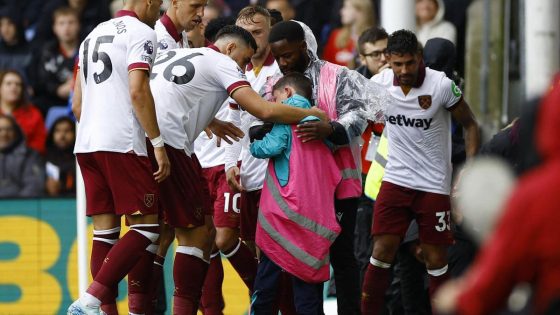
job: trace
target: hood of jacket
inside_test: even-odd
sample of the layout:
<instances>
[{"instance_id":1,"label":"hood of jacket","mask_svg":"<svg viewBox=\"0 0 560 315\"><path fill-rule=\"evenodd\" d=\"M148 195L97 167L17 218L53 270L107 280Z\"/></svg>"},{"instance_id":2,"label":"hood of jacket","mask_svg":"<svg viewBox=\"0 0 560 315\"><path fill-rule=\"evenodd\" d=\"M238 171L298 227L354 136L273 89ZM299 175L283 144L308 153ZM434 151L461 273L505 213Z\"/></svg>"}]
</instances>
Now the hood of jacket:
<instances>
[{"instance_id":1,"label":"hood of jacket","mask_svg":"<svg viewBox=\"0 0 560 315\"><path fill-rule=\"evenodd\" d=\"M443 1L444 0L436 0L438 6L438 10L434 18L434 19L422 26L423 27L428 27L437 24L443 20L444 19L445 11L445 5Z\"/></svg>"},{"instance_id":2,"label":"hood of jacket","mask_svg":"<svg viewBox=\"0 0 560 315\"><path fill-rule=\"evenodd\" d=\"M454 44L450 41L446 39L442 38L432 38L426 42L423 52L423 59L426 66L434 70L445 72L445 73L448 78L452 78L453 74L456 57L456 49Z\"/></svg>"},{"instance_id":3,"label":"hood of jacket","mask_svg":"<svg viewBox=\"0 0 560 315\"><path fill-rule=\"evenodd\" d=\"M560 134L559 130L560 126L560 74L557 74L554 80L551 88L547 95L543 98L538 116L537 125L537 134L536 132L537 147L541 154L545 163L551 160L560 159Z\"/></svg>"},{"instance_id":4,"label":"hood of jacket","mask_svg":"<svg viewBox=\"0 0 560 315\"><path fill-rule=\"evenodd\" d=\"M0 153L2 153L6 154L11 152L17 148L21 146L25 146L25 138L23 132L21 128L16 121L12 116L4 116L9 119L14 127L15 137L15 139L9 144L4 148L0 150Z\"/></svg>"},{"instance_id":5,"label":"hood of jacket","mask_svg":"<svg viewBox=\"0 0 560 315\"><path fill-rule=\"evenodd\" d=\"M293 96L283 101L284 104L305 109L307 109L311 108L311 103L304 97L298 94L294 94Z\"/></svg>"}]
</instances>

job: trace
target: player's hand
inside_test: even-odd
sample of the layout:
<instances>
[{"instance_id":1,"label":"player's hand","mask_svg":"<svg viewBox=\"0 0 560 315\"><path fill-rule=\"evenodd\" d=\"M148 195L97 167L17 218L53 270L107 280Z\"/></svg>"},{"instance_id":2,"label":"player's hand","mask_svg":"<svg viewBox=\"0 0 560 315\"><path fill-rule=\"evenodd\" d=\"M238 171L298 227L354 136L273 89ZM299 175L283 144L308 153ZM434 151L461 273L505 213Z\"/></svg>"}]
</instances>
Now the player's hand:
<instances>
[{"instance_id":1,"label":"player's hand","mask_svg":"<svg viewBox=\"0 0 560 315\"><path fill-rule=\"evenodd\" d=\"M239 168L236 166L229 168L226 173L226 176L227 182L230 188L235 192L241 192L245 190L243 186L241 185L239 180L238 180L240 172Z\"/></svg>"},{"instance_id":2,"label":"player's hand","mask_svg":"<svg viewBox=\"0 0 560 315\"><path fill-rule=\"evenodd\" d=\"M160 147L158 148L154 148L154 153L158 166L158 170L154 173L153 173L155 180L159 183L166 179L170 174L170 163L164 147Z\"/></svg>"},{"instance_id":3,"label":"player's hand","mask_svg":"<svg viewBox=\"0 0 560 315\"><path fill-rule=\"evenodd\" d=\"M322 121L315 121L305 122L298 125L295 131L297 135L304 143L309 141L316 140L321 140L326 138L332 134L333 130L331 125L326 121L320 120Z\"/></svg>"},{"instance_id":4,"label":"player's hand","mask_svg":"<svg viewBox=\"0 0 560 315\"><path fill-rule=\"evenodd\" d=\"M208 129L215 135L220 138L227 142L227 143L232 145L233 141L238 141L244 137L244 132L232 123L223 121L215 118L208 126ZM220 142L218 142L218 146L220 146Z\"/></svg>"}]
</instances>

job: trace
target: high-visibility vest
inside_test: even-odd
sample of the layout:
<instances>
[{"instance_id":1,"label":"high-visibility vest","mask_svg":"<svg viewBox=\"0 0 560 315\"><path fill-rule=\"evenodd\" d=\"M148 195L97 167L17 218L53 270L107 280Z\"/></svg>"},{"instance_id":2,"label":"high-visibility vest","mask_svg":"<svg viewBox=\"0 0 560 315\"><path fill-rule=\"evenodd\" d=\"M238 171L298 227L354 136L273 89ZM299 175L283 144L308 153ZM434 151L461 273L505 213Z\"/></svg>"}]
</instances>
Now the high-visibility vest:
<instances>
[{"instance_id":1,"label":"high-visibility vest","mask_svg":"<svg viewBox=\"0 0 560 315\"><path fill-rule=\"evenodd\" d=\"M256 233L256 243L262 252L276 264L284 270L306 282L317 283L326 281L330 278L329 259L329 249L339 234L341 230L336 217L334 206L334 196L335 190L342 178L329 148L321 141L313 141L303 144L295 133L296 126L292 126L292 143L289 161L290 174L286 186L280 186L274 167L275 160L270 158L260 201Z\"/></svg>"},{"instance_id":2,"label":"high-visibility vest","mask_svg":"<svg viewBox=\"0 0 560 315\"><path fill-rule=\"evenodd\" d=\"M375 156L368 173L366 179L364 191L365 195L372 200L376 200L378 194L380 189L385 170L389 155L388 148L388 140L386 134L386 128L382 134L379 142Z\"/></svg>"}]
</instances>

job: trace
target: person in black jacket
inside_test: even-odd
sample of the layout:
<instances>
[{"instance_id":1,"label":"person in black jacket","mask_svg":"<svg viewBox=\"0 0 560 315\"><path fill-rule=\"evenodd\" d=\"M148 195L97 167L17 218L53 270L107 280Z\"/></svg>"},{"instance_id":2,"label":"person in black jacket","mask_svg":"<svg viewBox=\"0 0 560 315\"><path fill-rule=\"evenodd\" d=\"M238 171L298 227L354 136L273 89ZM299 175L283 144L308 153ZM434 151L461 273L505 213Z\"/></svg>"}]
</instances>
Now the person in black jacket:
<instances>
[{"instance_id":1,"label":"person in black jacket","mask_svg":"<svg viewBox=\"0 0 560 315\"><path fill-rule=\"evenodd\" d=\"M44 167L39 154L26 146L23 134L15 119L10 116L0 115L0 198L35 197L42 196L44 184Z\"/></svg>"},{"instance_id":2,"label":"person in black jacket","mask_svg":"<svg viewBox=\"0 0 560 315\"><path fill-rule=\"evenodd\" d=\"M17 70L21 73L26 73L27 69L31 62L32 57L30 47L26 40L25 40L23 27L16 13L5 8L5 10L0 11L0 70L4 70L13 69Z\"/></svg>"},{"instance_id":3,"label":"person in black jacket","mask_svg":"<svg viewBox=\"0 0 560 315\"><path fill-rule=\"evenodd\" d=\"M54 21L52 27L56 35L56 39L45 44L39 53L36 65L37 70L34 83L35 95L34 103L39 107L45 117L50 107L66 105L71 91L73 87L73 69L79 46L79 35L80 25L78 13L74 9L67 7L57 9L54 13Z\"/></svg>"}]
</instances>

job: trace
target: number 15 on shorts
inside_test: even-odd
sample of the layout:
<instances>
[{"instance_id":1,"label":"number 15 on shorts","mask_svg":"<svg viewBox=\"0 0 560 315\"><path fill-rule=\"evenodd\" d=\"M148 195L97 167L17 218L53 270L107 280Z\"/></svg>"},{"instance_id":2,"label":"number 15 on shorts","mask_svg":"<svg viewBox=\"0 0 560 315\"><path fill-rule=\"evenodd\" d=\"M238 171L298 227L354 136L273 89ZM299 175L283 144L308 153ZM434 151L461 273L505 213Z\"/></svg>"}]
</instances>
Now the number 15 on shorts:
<instances>
[{"instance_id":1,"label":"number 15 on shorts","mask_svg":"<svg viewBox=\"0 0 560 315\"><path fill-rule=\"evenodd\" d=\"M436 212L435 214L438 220L438 224L435 227L436 231L439 232L443 232L446 230L451 230L450 213L450 211L439 211L441 212Z\"/></svg>"}]
</instances>

